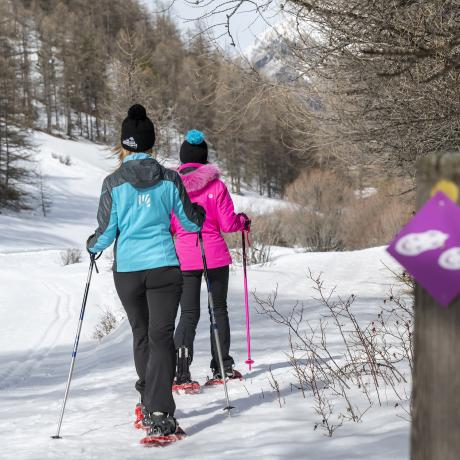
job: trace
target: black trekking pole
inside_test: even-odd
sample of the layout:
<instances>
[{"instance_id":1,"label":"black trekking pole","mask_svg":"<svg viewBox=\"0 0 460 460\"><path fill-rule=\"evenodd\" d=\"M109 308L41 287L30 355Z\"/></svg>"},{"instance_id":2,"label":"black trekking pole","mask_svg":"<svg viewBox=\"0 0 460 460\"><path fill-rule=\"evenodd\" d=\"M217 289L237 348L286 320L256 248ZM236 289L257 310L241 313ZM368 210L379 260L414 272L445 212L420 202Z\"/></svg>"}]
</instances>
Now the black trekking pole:
<instances>
[{"instance_id":1,"label":"black trekking pole","mask_svg":"<svg viewBox=\"0 0 460 460\"><path fill-rule=\"evenodd\" d=\"M84 295L75 339L70 368L61 411L56 435L52 436L53 439L61 439L60 432L63 419L73 373L79 342L83 321L87 301L93 270L94 267L97 273L99 273L96 263L96 261L102 254L101 252L99 255L93 254L90 255L90 263Z\"/></svg>"},{"instance_id":2,"label":"black trekking pole","mask_svg":"<svg viewBox=\"0 0 460 460\"><path fill-rule=\"evenodd\" d=\"M208 295L209 306L211 321L211 326L213 330L216 345L218 356L220 370L223 382L227 406L223 409L228 413L229 417L231 414L230 412L234 407L230 405L230 402L228 394L227 384L224 366L223 361L222 352L219 334L218 327L215 316L214 305L208 273L207 263L205 253L203 240L201 231L199 233L199 238L200 244L203 263L203 269L207 287Z\"/></svg>"}]
</instances>

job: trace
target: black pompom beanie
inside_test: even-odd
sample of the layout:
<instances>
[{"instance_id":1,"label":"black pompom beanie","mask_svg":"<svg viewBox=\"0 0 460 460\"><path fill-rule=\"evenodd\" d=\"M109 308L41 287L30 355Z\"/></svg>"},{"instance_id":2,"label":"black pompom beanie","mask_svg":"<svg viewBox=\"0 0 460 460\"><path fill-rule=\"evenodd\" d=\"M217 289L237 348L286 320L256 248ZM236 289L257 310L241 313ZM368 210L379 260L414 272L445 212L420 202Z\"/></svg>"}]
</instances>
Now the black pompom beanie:
<instances>
[{"instance_id":1,"label":"black pompom beanie","mask_svg":"<svg viewBox=\"0 0 460 460\"><path fill-rule=\"evenodd\" d=\"M184 141L181 146L180 151L180 160L182 164L191 163L197 163L206 164L208 161L208 146L205 140L205 135L200 131L196 130L192 130L187 133Z\"/></svg>"},{"instance_id":2,"label":"black pompom beanie","mask_svg":"<svg viewBox=\"0 0 460 460\"><path fill-rule=\"evenodd\" d=\"M124 120L122 124L121 135L121 144L124 149L133 152L143 152L147 151L153 147L155 143L155 129L151 120L147 117L146 110L141 104L134 104L128 111L128 116Z\"/></svg>"}]
</instances>

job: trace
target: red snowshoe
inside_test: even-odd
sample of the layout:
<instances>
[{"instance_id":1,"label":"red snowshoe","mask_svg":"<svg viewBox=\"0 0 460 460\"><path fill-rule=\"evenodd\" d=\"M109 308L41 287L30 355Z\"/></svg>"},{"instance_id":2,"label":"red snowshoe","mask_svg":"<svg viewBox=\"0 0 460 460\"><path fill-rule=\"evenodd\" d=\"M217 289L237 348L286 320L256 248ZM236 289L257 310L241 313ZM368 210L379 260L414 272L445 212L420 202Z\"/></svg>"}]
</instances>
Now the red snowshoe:
<instances>
[{"instance_id":1,"label":"red snowshoe","mask_svg":"<svg viewBox=\"0 0 460 460\"><path fill-rule=\"evenodd\" d=\"M208 380L205 384L205 386L209 386L220 385L224 383L220 372L215 372L213 378ZM243 378L242 374L238 371L233 369L230 369L225 372L227 380L243 380Z\"/></svg>"},{"instance_id":2,"label":"red snowshoe","mask_svg":"<svg viewBox=\"0 0 460 460\"><path fill-rule=\"evenodd\" d=\"M140 440L140 444L141 444L147 447L164 447L170 444L183 439L186 437L186 433L179 426L174 434L166 435L148 435Z\"/></svg>"},{"instance_id":3,"label":"red snowshoe","mask_svg":"<svg viewBox=\"0 0 460 460\"><path fill-rule=\"evenodd\" d=\"M180 394L199 394L201 391L201 386L198 382L194 381L187 381L189 382L179 383L175 382L173 385L172 389L175 393Z\"/></svg>"},{"instance_id":4,"label":"red snowshoe","mask_svg":"<svg viewBox=\"0 0 460 460\"><path fill-rule=\"evenodd\" d=\"M155 412L148 415L145 419L145 422L149 427L148 435L140 440L140 444L149 447L163 447L182 439L186 436L185 432L180 428L175 418L167 414L159 412Z\"/></svg>"}]
</instances>

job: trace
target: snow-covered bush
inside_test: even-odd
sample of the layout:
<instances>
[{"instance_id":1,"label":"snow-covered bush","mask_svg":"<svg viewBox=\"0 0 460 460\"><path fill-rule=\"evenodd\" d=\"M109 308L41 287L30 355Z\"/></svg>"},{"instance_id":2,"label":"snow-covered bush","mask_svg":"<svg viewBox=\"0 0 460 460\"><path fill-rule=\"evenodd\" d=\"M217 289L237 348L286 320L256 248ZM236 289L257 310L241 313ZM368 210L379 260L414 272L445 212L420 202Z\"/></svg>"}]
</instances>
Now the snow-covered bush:
<instances>
[{"instance_id":1,"label":"snow-covered bush","mask_svg":"<svg viewBox=\"0 0 460 460\"><path fill-rule=\"evenodd\" d=\"M81 262L82 254L81 249L72 248L61 252L61 257L62 265L65 266L73 264L80 263Z\"/></svg>"},{"instance_id":2,"label":"snow-covered bush","mask_svg":"<svg viewBox=\"0 0 460 460\"><path fill-rule=\"evenodd\" d=\"M56 154L57 153L52 153L52 158L57 159L60 163L65 165L67 166L71 166L72 164L72 162L70 156L66 155L67 156Z\"/></svg>"}]
</instances>

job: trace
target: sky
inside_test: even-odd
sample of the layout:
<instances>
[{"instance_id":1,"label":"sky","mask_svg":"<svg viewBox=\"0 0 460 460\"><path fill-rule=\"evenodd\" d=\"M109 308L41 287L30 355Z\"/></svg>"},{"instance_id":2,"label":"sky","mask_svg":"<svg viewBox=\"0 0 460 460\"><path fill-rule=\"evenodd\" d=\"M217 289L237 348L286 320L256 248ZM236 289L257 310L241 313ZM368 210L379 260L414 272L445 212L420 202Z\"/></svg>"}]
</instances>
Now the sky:
<instances>
[{"instance_id":1,"label":"sky","mask_svg":"<svg viewBox=\"0 0 460 460\"><path fill-rule=\"evenodd\" d=\"M275 0L267 9L263 14L263 18L258 16L256 12L246 10L234 16L231 23L231 30L235 43L236 52L242 52L252 45L256 37L263 33L270 26L266 23L275 24L279 19L277 3ZM165 0L163 7L171 7L171 14L175 17L180 28L185 32L190 29L194 29L199 23L199 18L216 5L222 4L225 2L212 1L208 1L212 6L197 7L191 0ZM225 13L219 13L211 16L203 21L205 28L210 27L218 45L225 50L232 52L231 39L227 33L224 25L225 19ZM156 0L142 0L153 12L161 10L161 7Z\"/></svg>"}]
</instances>

